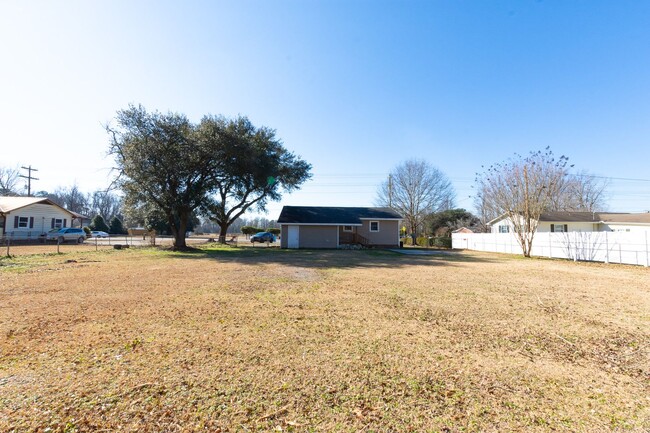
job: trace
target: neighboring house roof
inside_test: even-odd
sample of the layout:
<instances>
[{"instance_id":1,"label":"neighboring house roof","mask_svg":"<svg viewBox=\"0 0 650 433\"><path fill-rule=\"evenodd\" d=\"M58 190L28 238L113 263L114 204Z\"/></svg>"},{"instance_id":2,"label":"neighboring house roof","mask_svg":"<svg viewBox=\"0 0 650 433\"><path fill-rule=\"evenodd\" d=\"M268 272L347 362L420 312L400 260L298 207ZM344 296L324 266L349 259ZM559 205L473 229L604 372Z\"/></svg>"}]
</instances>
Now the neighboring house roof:
<instances>
[{"instance_id":1,"label":"neighboring house roof","mask_svg":"<svg viewBox=\"0 0 650 433\"><path fill-rule=\"evenodd\" d=\"M539 221L546 222L560 222L564 223L573 222L614 223L650 224L650 213L616 213L594 212L566 212L557 211L553 212L545 212L540 215ZM504 214L487 223L491 225L507 217L508 215Z\"/></svg>"},{"instance_id":2,"label":"neighboring house roof","mask_svg":"<svg viewBox=\"0 0 650 433\"><path fill-rule=\"evenodd\" d=\"M73 215L73 213L63 208L47 198L41 197L14 197L0 196L0 213L5 214L30 205L41 203L55 206Z\"/></svg>"},{"instance_id":3,"label":"neighboring house roof","mask_svg":"<svg viewBox=\"0 0 650 433\"><path fill-rule=\"evenodd\" d=\"M359 207L322 207L300 206L284 206L278 219L277 222L281 224L318 224L341 225L361 225L361 219L368 219L387 220L385 219L399 220L403 219L401 215L389 208Z\"/></svg>"},{"instance_id":4,"label":"neighboring house roof","mask_svg":"<svg viewBox=\"0 0 650 433\"><path fill-rule=\"evenodd\" d=\"M76 219L86 219L90 220L92 218L90 217L76 212L70 211L69 211L74 217Z\"/></svg>"},{"instance_id":5,"label":"neighboring house roof","mask_svg":"<svg viewBox=\"0 0 650 433\"><path fill-rule=\"evenodd\" d=\"M599 217L598 213L594 212L576 212L557 211L553 212L545 212L540 215L539 221L548 222L599 222Z\"/></svg>"},{"instance_id":6,"label":"neighboring house roof","mask_svg":"<svg viewBox=\"0 0 650 433\"><path fill-rule=\"evenodd\" d=\"M646 212L644 213L599 213L600 218L603 223L623 223L650 224L650 213Z\"/></svg>"},{"instance_id":7,"label":"neighboring house roof","mask_svg":"<svg viewBox=\"0 0 650 433\"><path fill-rule=\"evenodd\" d=\"M474 233L474 231L466 227L462 227L460 228L455 230L451 233Z\"/></svg>"}]
</instances>

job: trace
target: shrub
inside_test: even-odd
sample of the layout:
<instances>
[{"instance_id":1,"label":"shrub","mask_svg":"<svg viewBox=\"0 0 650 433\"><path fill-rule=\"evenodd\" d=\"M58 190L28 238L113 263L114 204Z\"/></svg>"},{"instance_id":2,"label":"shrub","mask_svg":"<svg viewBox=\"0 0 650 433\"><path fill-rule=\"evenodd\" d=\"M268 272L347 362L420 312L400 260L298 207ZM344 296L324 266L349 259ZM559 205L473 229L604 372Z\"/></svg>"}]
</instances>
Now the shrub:
<instances>
[{"instance_id":1,"label":"shrub","mask_svg":"<svg viewBox=\"0 0 650 433\"><path fill-rule=\"evenodd\" d=\"M281 233L281 229L279 228L269 228L268 231L276 236L280 235Z\"/></svg>"},{"instance_id":2,"label":"shrub","mask_svg":"<svg viewBox=\"0 0 650 433\"><path fill-rule=\"evenodd\" d=\"M110 222L109 233L112 234L126 234L126 230L124 228L121 220L116 217L113 217Z\"/></svg>"},{"instance_id":3,"label":"shrub","mask_svg":"<svg viewBox=\"0 0 650 433\"><path fill-rule=\"evenodd\" d=\"M451 248L452 246L452 241L451 237L437 237L432 239L433 243L431 244L434 246L444 248Z\"/></svg>"},{"instance_id":4,"label":"shrub","mask_svg":"<svg viewBox=\"0 0 650 433\"><path fill-rule=\"evenodd\" d=\"M104 219L101 215L96 215L92 220L90 226L89 224L89 228L93 231L100 231L109 232L110 230L109 226L106 223Z\"/></svg>"}]
</instances>

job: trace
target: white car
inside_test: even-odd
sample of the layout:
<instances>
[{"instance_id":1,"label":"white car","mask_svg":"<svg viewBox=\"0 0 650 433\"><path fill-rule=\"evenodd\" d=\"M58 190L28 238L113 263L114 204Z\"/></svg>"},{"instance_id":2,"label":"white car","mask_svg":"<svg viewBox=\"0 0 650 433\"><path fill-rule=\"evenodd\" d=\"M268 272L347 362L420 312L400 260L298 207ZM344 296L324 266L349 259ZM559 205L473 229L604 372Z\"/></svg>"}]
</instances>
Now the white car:
<instances>
[{"instance_id":1,"label":"white car","mask_svg":"<svg viewBox=\"0 0 650 433\"><path fill-rule=\"evenodd\" d=\"M62 228L60 229L54 229L47 233L46 238L49 241L57 241L60 243L67 241L75 241L79 243L83 243L86 238L86 234L84 230L80 228Z\"/></svg>"},{"instance_id":2,"label":"white car","mask_svg":"<svg viewBox=\"0 0 650 433\"><path fill-rule=\"evenodd\" d=\"M90 237L104 238L108 238L109 236L109 234L103 231L91 231L91 235Z\"/></svg>"}]
</instances>

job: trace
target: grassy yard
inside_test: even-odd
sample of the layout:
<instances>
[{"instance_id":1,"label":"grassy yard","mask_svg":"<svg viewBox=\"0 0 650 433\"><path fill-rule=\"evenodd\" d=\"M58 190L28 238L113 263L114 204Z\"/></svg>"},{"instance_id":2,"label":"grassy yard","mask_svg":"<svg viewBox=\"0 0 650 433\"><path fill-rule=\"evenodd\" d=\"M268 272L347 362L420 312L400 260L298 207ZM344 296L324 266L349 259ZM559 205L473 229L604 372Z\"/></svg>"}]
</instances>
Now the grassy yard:
<instances>
[{"instance_id":1,"label":"grassy yard","mask_svg":"<svg viewBox=\"0 0 650 433\"><path fill-rule=\"evenodd\" d=\"M436 256L404 256L382 251L290 251L274 249L213 247L189 254L149 249L72 251L62 255L28 255L0 259L0 431L78 432L87 431L163 432L206 431L385 432L650 431L650 271L645 268L545 260L476 253L454 253Z\"/></svg>"}]
</instances>

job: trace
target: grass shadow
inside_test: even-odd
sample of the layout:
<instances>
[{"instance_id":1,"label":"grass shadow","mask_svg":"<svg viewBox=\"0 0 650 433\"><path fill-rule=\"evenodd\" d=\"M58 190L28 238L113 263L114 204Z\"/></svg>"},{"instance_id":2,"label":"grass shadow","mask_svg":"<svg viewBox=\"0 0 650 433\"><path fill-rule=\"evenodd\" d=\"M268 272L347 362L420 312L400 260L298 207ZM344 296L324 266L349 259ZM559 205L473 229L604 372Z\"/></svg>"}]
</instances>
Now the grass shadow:
<instances>
[{"instance_id":1,"label":"grass shadow","mask_svg":"<svg viewBox=\"0 0 650 433\"><path fill-rule=\"evenodd\" d=\"M277 264L308 268L396 268L410 266L452 266L459 263L476 262L493 262L489 259L465 254L460 251L444 251L439 254L431 255L408 255L388 250L379 249L357 250L340 250L282 249L275 247L267 248L215 246L204 246L190 251L174 252L173 256L184 259L213 259L219 261L249 264Z\"/></svg>"}]
</instances>

